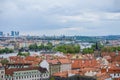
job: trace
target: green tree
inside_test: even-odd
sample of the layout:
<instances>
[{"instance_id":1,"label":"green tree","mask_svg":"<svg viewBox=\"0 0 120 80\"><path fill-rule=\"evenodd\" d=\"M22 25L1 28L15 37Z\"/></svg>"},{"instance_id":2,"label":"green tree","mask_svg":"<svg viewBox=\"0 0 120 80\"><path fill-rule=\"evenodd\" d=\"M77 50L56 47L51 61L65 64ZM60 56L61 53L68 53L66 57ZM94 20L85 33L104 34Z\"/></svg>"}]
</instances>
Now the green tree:
<instances>
[{"instance_id":1,"label":"green tree","mask_svg":"<svg viewBox=\"0 0 120 80\"><path fill-rule=\"evenodd\" d=\"M54 48L55 51L59 51L65 53L79 53L80 49L80 46L79 45L69 44L65 44L63 45L59 45Z\"/></svg>"},{"instance_id":2,"label":"green tree","mask_svg":"<svg viewBox=\"0 0 120 80\"><path fill-rule=\"evenodd\" d=\"M44 45L42 44L39 46L38 47L39 50L43 50L44 49Z\"/></svg>"},{"instance_id":3,"label":"green tree","mask_svg":"<svg viewBox=\"0 0 120 80\"><path fill-rule=\"evenodd\" d=\"M8 63L10 62L6 59L4 59L0 61L2 64L3 65L4 65Z\"/></svg>"},{"instance_id":4,"label":"green tree","mask_svg":"<svg viewBox=\"0 0 120 80\"><path fill-rule=\"evenodd\" d=\"M116 50L120 51L120 46L116 47L106 47L102 48L102 50L100 51L105 52L116 52Z\"/></svg>"},{"instance_id":5,"label":"green tree","mask_svg":"<svg viewBox=\"0 0 120 80\"><path fill-rule=\"evenodd\" d=\"M7 53L13 53L15 51L12 49L6 48L4 49L0 49L0 54Z\"/></svg>"},{"instance_id":6,"label":"green tree","mask_svg":"<svg viewBox=\"0 0 120 80\"><path fill-rule=\"evenodd\" d=\"M16 55L22 56L22 52L18 52L18 54Z\"/></svg>"},{"instance_id":7,"label":"green tree","mask_svg":"<svg viewBox=\"0 0 120 80\"><path fill-rule=\"evenodd\" d=\"M53 46L52 43L49 42L47 43L48 49L52 49Z\"/></svg>"},{"instance_id":8,"label":"green tree","mask_svg":"<svg viewBox=\"0 0 120 80\"><path fill-rule=\"evenodd\" d=\"M120 46L119 47L118 45L117 50L120 51Z\"/></svg>"},{"instance_id":9,"label":"green tree","mask_svg":"<svg viewBox=\"0 0 120 80\"><path fill-rule=\"evenodd\" d=\"M82 52L84 54L89 54L94 53L94 50L91 48L84 48Z\"/></svg>"},{"instance_id":10,"label":"green tree","mask_svg":"<svg viewBox=\"0 0 120 80\"><path fill-rule=\"evenodd\" d=\"M74 46L75 52L75 53L79 53L80 51L80 44L79 46L78 44Z\"/></svg>"},{"instance_id":11,"label":"green tree","mask_svg":"<svg viewBox=\"0 0 120 80\"><path fill-rule=\"evenodd\" d=\"M30 53L28 52L18 52L18 54L16 55L21 56L25 56L25 57L30 55Z\"/></svg>"},{"instance_id":12,"label":"green tree","mask_svg":"<svg viewBox=\"0 0 120 80\"><path fill-rule=\"evenodd\" d=\"M4 53L3 49L0 49L0 54Z\"/></svg>"},{"instance_id":13,"label":"green tree","mask_svg":"<svg viewBox=\"0 0 120 80\"><path fill-rule=\"evenodd\" d=\"M37 44L33 44L29 46L29 49L32 50L37 50L38 48Z\"/></svg>"},{"instance_id":14,"label":"green tree","mask_svg":"<svg viewBox=\"0 0 120 80\"><path fill-rule=\"evenodd\" d=\"M9 53L9 49L7 48L6 47L3 51L5 52L3 53Z\"/></svg>"},{"instance_id":15,"label":"green tree","mask_svg":"<svg viewBox=\"0 0 120 80\"><path fill-rule=\"evenodd\" d=\"M105 47L99 43L97 43L98 48L101 50L101 49ZM96 48L96 44L93 44L91 48L95 50Z\"/></svg>"},{"instance_id":16,"label":"green tree","mask_svg":"<svg viewBox=\"0 0 120 80\"><path fill-rule=\"evenodd\" d=\"M42 44L38 46L37 44L33 44L29 46L29 49L33 51L42 50L52 50L53 46L52 43L48 42L47 45Z\"/></svg>"}]
</instances>

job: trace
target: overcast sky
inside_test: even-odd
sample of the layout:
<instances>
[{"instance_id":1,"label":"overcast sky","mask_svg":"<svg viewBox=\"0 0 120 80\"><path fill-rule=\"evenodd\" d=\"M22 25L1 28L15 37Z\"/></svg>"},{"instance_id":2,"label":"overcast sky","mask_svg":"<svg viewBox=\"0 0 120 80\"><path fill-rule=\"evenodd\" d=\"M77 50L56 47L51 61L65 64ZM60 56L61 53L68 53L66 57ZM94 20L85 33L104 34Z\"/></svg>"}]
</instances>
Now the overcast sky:
<instances>
[{"instance_id":1,"label":"overcast sky","mask_svg":"<svg viewBox=\"0 0 120 80\"><path fill-rule=\"evenodd\" d=\"M0 0L0 31L9 32L12 30L18 31L22 34L39 35L44 35L42 34L49 35L85 35L89 36L108 35L120 35L120 0Z\"/></svg>"}]
</instances>

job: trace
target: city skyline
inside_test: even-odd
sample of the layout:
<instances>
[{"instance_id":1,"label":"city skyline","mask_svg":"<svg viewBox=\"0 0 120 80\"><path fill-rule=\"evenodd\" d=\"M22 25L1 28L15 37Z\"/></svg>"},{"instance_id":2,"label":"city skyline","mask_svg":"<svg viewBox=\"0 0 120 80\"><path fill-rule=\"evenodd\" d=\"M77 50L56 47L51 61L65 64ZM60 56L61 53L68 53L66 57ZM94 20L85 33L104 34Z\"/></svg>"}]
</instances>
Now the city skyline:
<instances>
[{"instance_id":1,"label":"city skyline","mask_svg":"<svg viewBox=\"0 0 120 80\"><path fill-rule=\"evenodd\" d=\"M48 0L50 1L46 0L42 1L43 0L1 0L0 3L0 30L7 33L13 30L22 32L21 33L21 34L40 35L44 35L42 34L49 35L82 35L93 36L112 35L120 35L119 31L120 27L119 28L120 22L120 1L118 0L79 0L81 1L75 0Z\"/></svg>"}]
</instances>

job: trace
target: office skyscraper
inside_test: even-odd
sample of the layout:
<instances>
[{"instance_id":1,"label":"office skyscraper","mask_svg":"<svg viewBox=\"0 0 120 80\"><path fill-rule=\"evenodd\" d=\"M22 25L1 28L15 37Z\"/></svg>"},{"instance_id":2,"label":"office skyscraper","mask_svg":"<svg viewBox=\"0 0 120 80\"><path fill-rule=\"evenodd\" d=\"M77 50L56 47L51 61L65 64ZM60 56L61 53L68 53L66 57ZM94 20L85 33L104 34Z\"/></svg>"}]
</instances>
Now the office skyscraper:
<instances>
[{"instance_id":1,"label":"office skyscraper","mask_svg":"<svg viewBox=\"0 0 120 80\"><path fill-rule=\"evenodd\" d=\"M11 31L11 36L14 37L18 37L19 35L19 31Z\"/></svg>"},{"instance_id":2,"label":"office skyscraper","mask_svg":"<svg viewBox=\"0 0 120 80\"><path fill-rule=\"evenodd\" d=\"M0 32L0 37L2 37L3 36L3 32L1 30Z\"/></svg>"}]
</instances>

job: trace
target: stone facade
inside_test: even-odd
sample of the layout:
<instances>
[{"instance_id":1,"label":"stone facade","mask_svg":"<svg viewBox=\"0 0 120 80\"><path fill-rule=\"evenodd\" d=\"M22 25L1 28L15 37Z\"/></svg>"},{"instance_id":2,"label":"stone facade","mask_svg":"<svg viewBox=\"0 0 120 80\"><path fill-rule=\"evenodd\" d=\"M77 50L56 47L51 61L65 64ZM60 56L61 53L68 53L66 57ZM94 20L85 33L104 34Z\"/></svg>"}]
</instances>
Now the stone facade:
<instances>
[{"instance_id":1,"label":"stone facade","mask_svg":"<svg viewBox=\"0 0 120 80\"><path fill-rule=\"evenodd\" d=\"M58 72L60 72L60 64L59 63L57 64L50 64L49 71L50 69L50 76L55 73Z\"/></svg>"},{"instance_id":2,"label":"stone facade","mask_svg":"<svg viewBox=\"0 0 120 80\"><path fill-rule=\"evenodd\" d=\"M61 63L60 68L61 73L63 71L67 71L71 70L71 64L65 63L67 64L62 64Z\"/></svg>"},{"instance_id":3,"label":"stone facade","mask_svg":"<svg viewBox=\"0 0 120 80\"><path fill-rule=\"evenodd\" d=\"M60 70L60 63L56 60L43 60L40 64L41 67L46 68L49 72L50 76L54 73L61 71Z\"/></svg>"}]
</instances>

